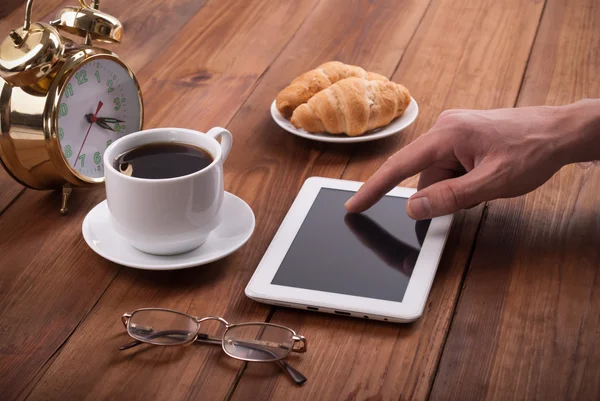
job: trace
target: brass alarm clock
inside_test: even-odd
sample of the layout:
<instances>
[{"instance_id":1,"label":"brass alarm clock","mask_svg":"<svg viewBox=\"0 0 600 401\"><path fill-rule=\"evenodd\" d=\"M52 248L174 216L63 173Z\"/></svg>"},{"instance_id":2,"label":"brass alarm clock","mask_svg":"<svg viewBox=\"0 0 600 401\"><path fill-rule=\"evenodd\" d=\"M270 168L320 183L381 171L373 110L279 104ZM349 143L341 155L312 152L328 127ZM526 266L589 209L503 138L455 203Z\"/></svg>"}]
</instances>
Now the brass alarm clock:
<instances>
[{"instance_id":1,"label":"brass alarm clock","mask_svg":"<svg viewBox=\"0 0 600 401\"><path fill-rule=\"evenodd\" d=\"M62 213L66 213L68 199L73 187L86 187L104 184L103 153L110 143L122 136L140 130L143 123L143 105L140 87L132 70L114 52L94 46L92 42L119 43L123 32L121 23L115 18L99 10L98 0L91 5L82 0L78 6L61 8L54 20L47 23L31 22L32 0L27 0L24 26L12 31L0 45L0 159L5 169L15 180L28 187L41 190L63 188ZM82 44L68 38L66 34L84 38Z\"/></svg>"}]
</instances>

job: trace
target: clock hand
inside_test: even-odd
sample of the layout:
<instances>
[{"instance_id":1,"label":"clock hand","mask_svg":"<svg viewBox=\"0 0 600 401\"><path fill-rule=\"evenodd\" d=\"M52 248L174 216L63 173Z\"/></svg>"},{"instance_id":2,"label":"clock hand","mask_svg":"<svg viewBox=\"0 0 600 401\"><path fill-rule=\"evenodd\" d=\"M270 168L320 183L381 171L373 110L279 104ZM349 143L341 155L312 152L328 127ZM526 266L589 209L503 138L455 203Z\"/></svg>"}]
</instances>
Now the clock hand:
<instances>
[{"instance_id":1,"label":"clock hand","mask_svg":"<svg viewBox=\"0 0 600 401\"><path fill-rule=\"evenodd\" d=\"M101 121L103 121L109 123L118 123L125 122L124 120L108 117L96 117L96 120ZM86 115L85 114L85 118L90 124L92 121L93 114L91 113L90 113Z\"/></svg>"},{"instance_id":2,"label":"clock hand","mask_svg":"<svg viewBox=\"0 0 600 401\"><path fill-rule=\"evenodd\" d=\"M124 120L120 120L115 118L103 117L96 117L96 121L95 119L96 124L105 129L109 129L110 130L115 131L114 129L110 127L107 123L120 123L125 122ZM88 123L93 123L92 119L93 115L94 114L90 113L86 115L85 114L85 118Z\"/></svg>"},{"instance_id":3,"label":"clock hand","mask_svg":"<svg viewBox=\"0 0 600 401\"><path fill-rule=\"evenodd\" d=\"M105 122L97 119L96 124L99 126L104 129L106 129L114 132L116 130L111 127Z\"/></svg>"},{"instance_id":4,"label":"clock hand","mask_svg":"<svg viewBox=\"0 0 600 401\"><path fill-rule=\"evenodd\" d=\"M105 117L97 117L99 121L100 120L103 121L107 123L120 123L125 122L124 120L120 120L115 118Z\"/></svg>"},{"instance_id":5,"label":"clock hand","mask_svg":"<svg viewBox=\"0 0 600 401\"><path fill-rule=\"evenodd\" d=\"M97 121L97 115L102 107L104 102L100 101L99 100L96 111L94 115L90 117L90 125L87 132L85 136L81 147L80 148L73 166L74 168L76 165L82 150L84 146L91 129L93 125L93 123Z\"/></svg>"}]
</instances>

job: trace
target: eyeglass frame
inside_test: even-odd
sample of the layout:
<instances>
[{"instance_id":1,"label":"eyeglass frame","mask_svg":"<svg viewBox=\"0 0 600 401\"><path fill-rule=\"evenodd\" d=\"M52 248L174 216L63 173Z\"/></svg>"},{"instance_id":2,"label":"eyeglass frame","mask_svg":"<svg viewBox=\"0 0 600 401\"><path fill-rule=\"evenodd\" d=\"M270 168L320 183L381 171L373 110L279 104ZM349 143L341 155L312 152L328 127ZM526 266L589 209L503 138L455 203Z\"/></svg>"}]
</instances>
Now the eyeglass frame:
<instances>
[{"instance_id":1,"label":"eyeglass frame","mask_svg":"<svg viewBox=\"0 0 600 401\"><path fill-rule=\"evenodd\" d=\"M285 326L272 323L262 322L230 323L221 317L215 316L210 316L202 318L171 309L165 308L140 308L130 313L126 312L121 316L121 320L125 328L128 335L135 340L119 348L121 350L128 349L143 343L160 346L188 346L197 341L216 345L220 344L224 352L229 356L235 359L248 362L277 362L291 377L298 384L302 384L307 380L300 372L283 360L292 352L303 353L307 352L307 341L305 337L297 334L293 329ZM243 358L233 355L225 349L225 335L230 329L238 327L254 325L280 328L291 332L293 342L292 346L285 355L270 360ZM173 313L190 318L198 324L194 338L181 343L162 343L149 340L141 340L135 337L130 333L129 328L130 319L135 313L141 311L157 311ZM201 323L216 320L225 326L225 330L220 339L216 337L211 337L206 334L199 332ZM296 342L301 342L301 347L296 348Z\"/></svg>"}]
</instances>

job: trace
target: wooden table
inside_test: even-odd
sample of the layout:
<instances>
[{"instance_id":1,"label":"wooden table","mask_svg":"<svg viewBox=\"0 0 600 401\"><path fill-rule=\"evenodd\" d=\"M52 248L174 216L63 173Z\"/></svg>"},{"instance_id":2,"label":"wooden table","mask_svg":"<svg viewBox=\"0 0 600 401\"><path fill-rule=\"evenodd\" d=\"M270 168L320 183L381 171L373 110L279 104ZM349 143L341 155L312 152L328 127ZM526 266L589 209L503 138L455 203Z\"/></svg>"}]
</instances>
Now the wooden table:
<instances>
[{"instance_id":1,"label":"wooden table","mask_svg":"<svg viewBox=\"0 0 600 401\"><path fill-rule=\"evenodd\" d=\"M266 306L246 299L243 290L304 180L315 175L365 181L390 155L430 128L441 111L451 108L487 108L569 103L584 97L600 97L600 3L596 0L159 0L138 1L101 0L101 7L125 22L124 44L112 46L139 75L146 107L145 127L176 126L205 130L216 125L228 127L236 139L226 166L226 189L249 202L257 218L256 231L249 243L230 257L207 266L175 272L148 272L122 267L100 258L86 246L81 234L82 218L105 196L103 189L75 191L67 218L58 215L60 194L23 189L0 170L0 399L55 400L447 400L600 400L600 165L568 165L540 189L522 198L494 201L457 215L423 318L412 324L398 325ZM367 144L331 146L297 138L279 129L270 117L269 106L278 91L299 74L333 58L365 67L406 85L421 107L416 123L397 137ZM291 360L309 379L305 386L298 388L273 365L246 364L228 358L217 346L149 347L125 353L116 349L128 340L119 319L123 312L150 306L174 308L197 315L221 315L232 321L268 321L288 325L309 339L309 352ZM3 2L0 33L21 25L24 12L23 0ZM34 18L49 20L60 6L76 1L48 0L34 4ZM416 177L403 184L415 186Z\"/></svg>"}]
</instances>

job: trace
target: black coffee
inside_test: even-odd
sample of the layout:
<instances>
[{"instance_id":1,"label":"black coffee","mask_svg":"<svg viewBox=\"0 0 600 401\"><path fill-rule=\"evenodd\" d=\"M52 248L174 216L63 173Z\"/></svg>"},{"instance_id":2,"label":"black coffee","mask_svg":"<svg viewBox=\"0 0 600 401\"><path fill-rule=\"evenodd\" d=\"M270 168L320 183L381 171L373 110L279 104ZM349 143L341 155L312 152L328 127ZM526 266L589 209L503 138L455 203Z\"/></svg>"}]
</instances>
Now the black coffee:
<instances>
[{"instance_id":1,"label":"black coffee","mask_svg":"<svg viewBox=\"0 0 600 401\"><path fill-rule=\"evenodd\" d=\"M114 167L119 171L123 173L137 178L152 179L161 179L172 178L187 175L196 172L205 168L211 164L213 159L209 153L202 149L191 145L179 143L153 143L132 149L121 155L115 160Z\"/></svg>"}]
</instances>

